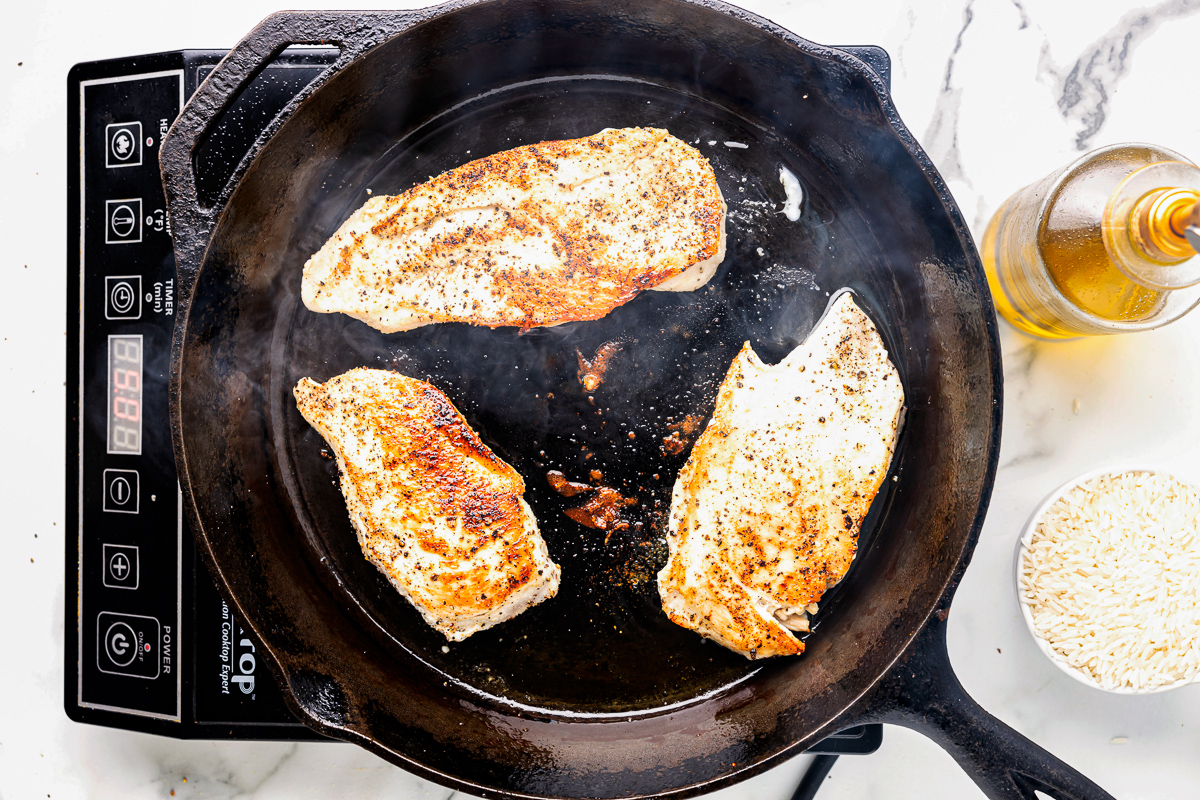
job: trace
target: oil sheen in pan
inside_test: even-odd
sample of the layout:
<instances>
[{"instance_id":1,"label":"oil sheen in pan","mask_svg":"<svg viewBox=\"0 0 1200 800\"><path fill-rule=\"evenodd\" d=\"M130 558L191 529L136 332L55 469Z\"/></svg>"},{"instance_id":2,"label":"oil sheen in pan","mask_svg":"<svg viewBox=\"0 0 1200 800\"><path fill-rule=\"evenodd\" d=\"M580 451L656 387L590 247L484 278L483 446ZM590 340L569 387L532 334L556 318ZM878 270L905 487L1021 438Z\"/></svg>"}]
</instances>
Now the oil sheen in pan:
<instances>
[{"instance_id":1,"label":"oil sheen in pan","mask_svg":"<svg viewBox=\"0 0 1200 800\"><path fill-rule=\"evenodd\" d=\"M708 420L719 384L738 349L748 339L764 360L776 363L806 337L836 289L849 285L870 315L872 291L858 279L863 262L880 257L843 231L844 205L821 165L788 148L777 136L701 99L648 83L599 77L573 77L512 86L459 105L409 134L381 159L325 235L373 194L393 194L473 158L533 142L590 135L605 127L662 126L709 157L728 205L726 261L707 287L692 293L646 292L602 319L528 331L441 324L387 336L343 315L316 315L296 304L281 387L288 389L303 375L322 381L356 366L389 367L428 381L445 391L488 445L520 473L552 556L564 569L558 596L489 631L451 645L429 627L362 555L348 520L333 461L320 457L324 442L295 411L285 422L307 520L328 555L324 565L348 600L397 647L409 651L444 675L450 685L549 713L630 714L691 701L739 682L771 663L750 662L670 622L661 611L654 575L666 559L665 537L672 485L698 430L679 449L663 445L689 415ZM604 485L637 502L620 510L621 530L596 530L571 519L563 512L584 504L586 496L565 497L552 488L546 476L553 469L573 481ZM598 386L587 392L580 379L580 364L611 343L619 343ZM779 179L781 166L793 173L805 189L803 212L794 222L782 213L787 197ZM889 480L863 526L859 552L868 548L888 501ZM837 605L837 587L825 596L812 636Z\"/></svg>"}]
</instances>

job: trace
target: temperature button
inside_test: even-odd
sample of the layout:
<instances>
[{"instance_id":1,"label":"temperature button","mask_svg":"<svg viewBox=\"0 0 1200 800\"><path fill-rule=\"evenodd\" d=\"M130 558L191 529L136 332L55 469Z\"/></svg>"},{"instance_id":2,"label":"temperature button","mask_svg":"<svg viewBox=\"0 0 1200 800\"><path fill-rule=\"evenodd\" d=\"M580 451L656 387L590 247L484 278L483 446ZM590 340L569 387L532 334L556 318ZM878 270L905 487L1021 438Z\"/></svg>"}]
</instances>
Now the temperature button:
<instances>
[{"instance_id":1,"label":"temperature button","mask_svg":"<svg viewBox=\"0 0 1200 800\"><path fill-rule=\"evenodd\" d=\"M131 589L139 588L139 548L135 546L103 544L103 558L104 562L103 585L110 588Z\"/></svg>"},{"instance_id":2,"label":"temperature button","mask_svg":"<svg viewBox=\"0 0 1200 800\"><path fill-rule=\"evenodd\" d=\"M142 165L142 127L140 121L108 124L106 128L106 167L113 168L138 166Z\"/></svg>"},{"instance_id":3,"label":"temperature button","mask_svg":"<svg viewBox=\"0 0 1200 800\"><path fill-rule=\"evenodd\" d=\"M106 220L105 237L106 244L138 243L142 241L142 198L126 198L128 199L107 200L105 207Z\"/></svg>"},{"instance_id":4,"label":"temperature button","mask_svg":"<svg viewBox=\"0 0 1200 800\"><path fill-rule=\"evenodd\" d=\"M146 679L155 679L159 676L161 653L161 628L157 619L147 616L101 612L97 619L97 668L102 672Z\"/></svg>"}]
</instances>

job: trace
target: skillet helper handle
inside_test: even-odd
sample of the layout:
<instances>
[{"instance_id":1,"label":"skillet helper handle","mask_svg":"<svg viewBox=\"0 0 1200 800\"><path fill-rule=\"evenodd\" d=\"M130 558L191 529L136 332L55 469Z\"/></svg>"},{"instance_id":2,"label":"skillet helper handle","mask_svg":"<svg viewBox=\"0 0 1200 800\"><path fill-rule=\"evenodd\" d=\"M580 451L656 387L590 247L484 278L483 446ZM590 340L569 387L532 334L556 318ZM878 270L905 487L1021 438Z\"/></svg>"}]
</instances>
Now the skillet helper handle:
<instances>
[{"instance_id":1,"label":"skillet helper handle","mask_svg":"<svg viewBox=\"0 0 1200 800\"><path fill-rule=\"evenodd\" d=\"M198 197L195 170L197 148L241 93L286 47L293 45L335 45L342 51L336 61L282 110L265 132L269 137L309 93L360 54L429 16L428 9L414 12L278 12L266 18L228 52L186 104L161 143L159 161L167 199L181 291L187 291L204 255L211 233L231 191L248 165L241 163L215 203L207 206Z\"/></svg>"},{"instance_id":2,"label":"skillet helper handle","mask_svg":"<svg viewBox=\"0 0 1200 800\"><path fill-rule=\"evenodd\" d=\"M968 695L951 668L946 642L946 610L936 611L883 681L872 700L879 721L902 725L928 736L946 750L991 800L1038 800L1035 791L1054 800L1115 800L1112 796L1086 777L991 715Z\"/></svg>"}]
</instances>

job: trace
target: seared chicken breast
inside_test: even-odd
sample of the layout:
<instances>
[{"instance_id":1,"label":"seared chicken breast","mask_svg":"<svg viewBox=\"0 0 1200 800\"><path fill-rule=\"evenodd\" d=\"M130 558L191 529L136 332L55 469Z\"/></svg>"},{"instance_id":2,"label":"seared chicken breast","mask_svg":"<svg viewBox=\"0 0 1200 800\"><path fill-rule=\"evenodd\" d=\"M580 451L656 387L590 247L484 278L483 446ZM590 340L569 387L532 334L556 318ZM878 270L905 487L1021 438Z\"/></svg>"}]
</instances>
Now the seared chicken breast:
<instances>
[{"instance_id":1,"label":"seared chicken breast","mask_svg":"<svg viewBox=\"0 0 1200 800\"><path fill-rule=\"evenodd\" d=\"M303 268L302 300L311 311L344 313L389 334L437 322L459 321L485 326L544 326L600 318L644 290L691 291L707 283L724 257L725 205L710 164L698 151L659 128L608 129L588 138L532 144L472 161L397 195L374 197L353 214Z\"/></svg>"},{"instance_id":2,"label":"seared chicken breast","mask_svg":"<svg viewBox=\"0 0 1200 800\"><path fill-rule=\"evenodd\" d=\"M552 562L531 510L523 499L524 480L485 446L445 395L431 384L390 371L358 368L320 384L304 377L293 391L300 412L334 449L341 477L341 488L364 554L418 610L428 624L455 642L509 619L557 593L561 568Z\"/></svg>"},{"instance_id":3,"label":"seared chicken breast","mask_svg":"<svg viewBox=\"0 0 1200 800\"><path fill-rule=\"evenodd\" d=\"M673 621L752 659L802 653L805 645L791 632L808 630L808 619L825 590L843 577L854 557L860 527L889 467L905 401L900 379L873 324L846 292L836 298L809 338L777 365L765 366L747 343L734 360L720 388L711 420L697 441L674 486L668 534L669 559L657 577L664 610Z\"/></svg>"}]
</instances>

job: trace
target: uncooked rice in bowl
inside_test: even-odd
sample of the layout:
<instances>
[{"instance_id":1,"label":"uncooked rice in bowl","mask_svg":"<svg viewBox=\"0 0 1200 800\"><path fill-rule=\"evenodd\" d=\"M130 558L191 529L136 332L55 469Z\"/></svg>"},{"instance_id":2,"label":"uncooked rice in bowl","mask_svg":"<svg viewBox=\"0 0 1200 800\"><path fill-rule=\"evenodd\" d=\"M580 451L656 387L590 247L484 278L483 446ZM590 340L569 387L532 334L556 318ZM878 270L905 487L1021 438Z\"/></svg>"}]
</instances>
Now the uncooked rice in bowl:
<instances>
[{"instance_id":1,"label":"uncooked rice in bowl","mask_svg":"<svg viewBox=\"0 0 1200 800\"><path fill-rule=\"evenodd\" d=\"M1145 690L1189 681L1200 672L1200 492L1168 475L1144 472L1101 475L1071 488L1045 511L1026 544L1020 568L1023 599L1031 613L1035 629L1061 659L1107 689Z\"/></svg>"}]
</instances>

